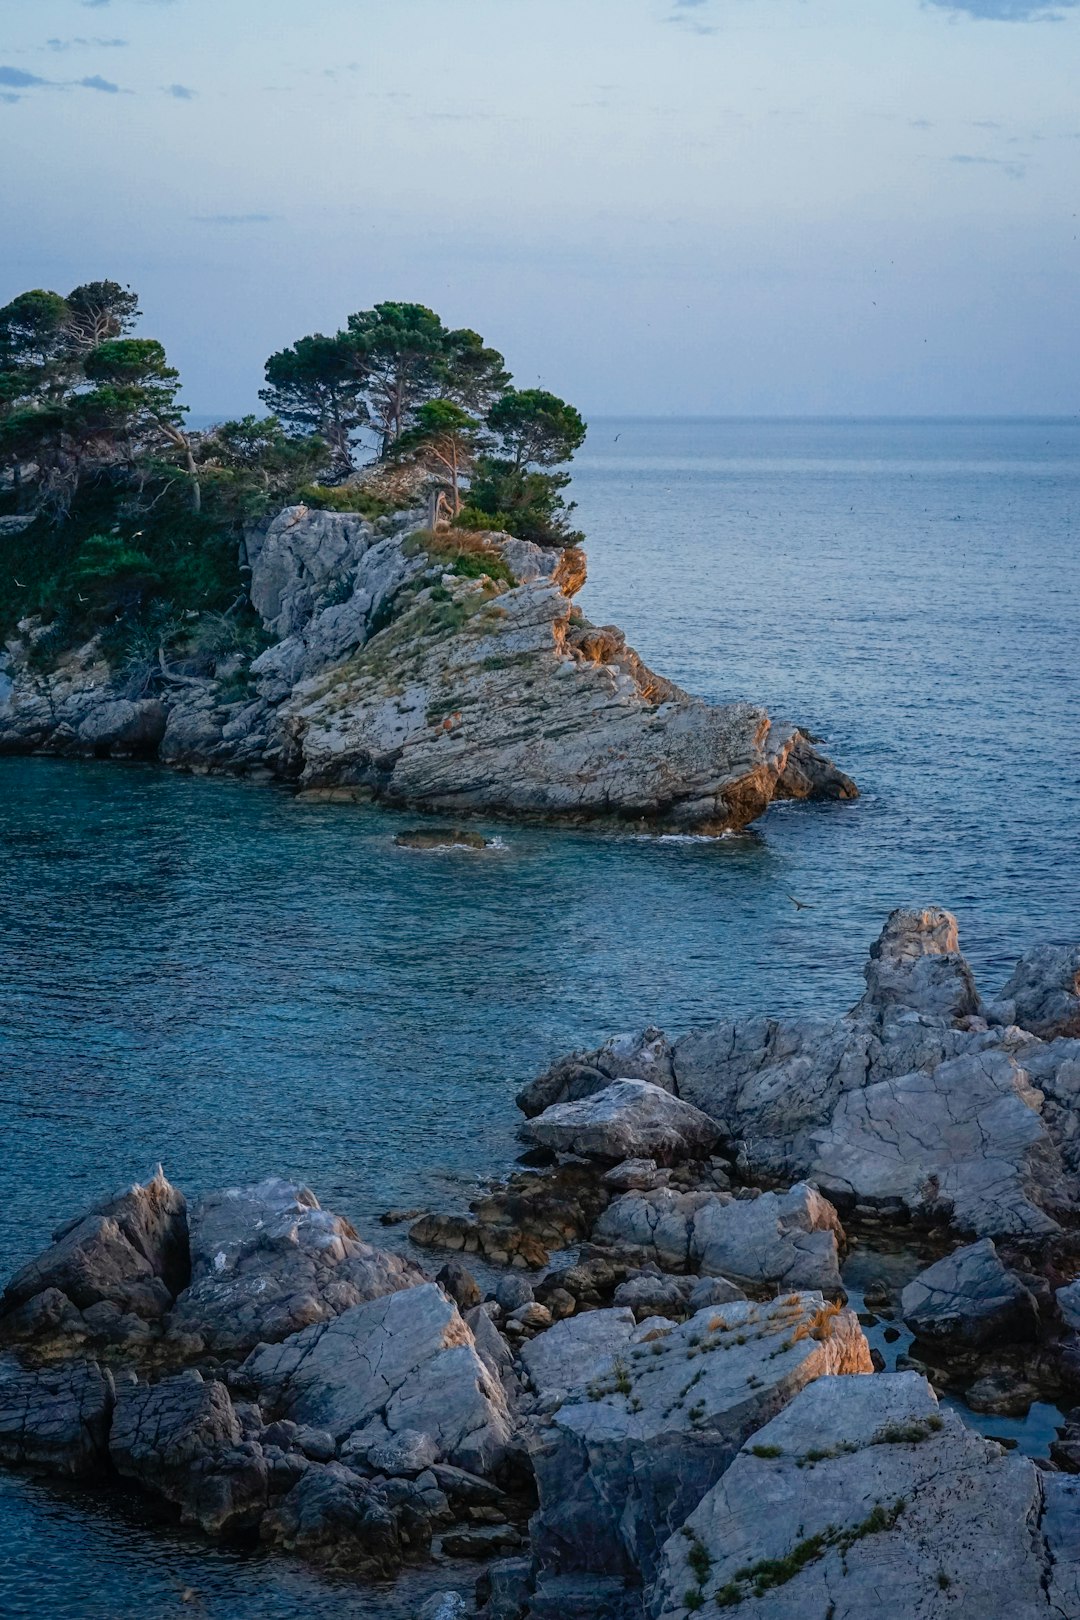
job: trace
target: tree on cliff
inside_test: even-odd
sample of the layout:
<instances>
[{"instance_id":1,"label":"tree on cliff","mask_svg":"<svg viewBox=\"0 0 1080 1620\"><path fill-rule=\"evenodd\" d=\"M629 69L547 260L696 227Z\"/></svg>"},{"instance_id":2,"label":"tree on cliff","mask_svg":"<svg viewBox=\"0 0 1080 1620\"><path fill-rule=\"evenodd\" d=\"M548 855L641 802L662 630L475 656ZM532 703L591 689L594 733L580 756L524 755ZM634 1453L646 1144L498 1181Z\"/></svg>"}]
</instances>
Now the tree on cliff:
<instances>
[{"instance_id":1,"label":"tree on cliff","mask_svg":"<svg viewBox=\"0 0 1080 1620\"><path fill-rule=\"evenodd\" d=\"M587 426L576 409L548 391L507 389L488 411L485 422L494 445L490 453L477 458L469 493L469 507L464 517L473 526L502 527L542 545L572 545L582 537L567 524L573 507L561 494L570 482L569 474L555 469L568 462L584 440Z\"/></svg>"},{"instance_id":2,"label":"tree on cliff","mask_svg":"<svg viewBox=\"0 0 1080 1620\"><path fill-rule=\"evenodd\" d=\"M358 429L368 420L368 407L362 395L368 371L363 353L339 334L335 338L317 334L297 340L292 346L271 356L265 365L266 387L260 391L260 398L280 421L319 437L330 449L334 470L346 476L353 466L353 438Z\"/></svg>"},{"instance_id":3,"label":"tree on cliff","mask_svg":"<svg viewBox=\"0 0 1080 1620\"><path fill-rule=\"evenodd\" d=\"M462 508L461 481L472 473L475 461L480 425L469 411L451 399L440 398L426 401L415 410L413 426L397 440L397 453L419 461L447 479L450 486L450 509L452 517L457 517Z\"/></svg>"}]
</instances>

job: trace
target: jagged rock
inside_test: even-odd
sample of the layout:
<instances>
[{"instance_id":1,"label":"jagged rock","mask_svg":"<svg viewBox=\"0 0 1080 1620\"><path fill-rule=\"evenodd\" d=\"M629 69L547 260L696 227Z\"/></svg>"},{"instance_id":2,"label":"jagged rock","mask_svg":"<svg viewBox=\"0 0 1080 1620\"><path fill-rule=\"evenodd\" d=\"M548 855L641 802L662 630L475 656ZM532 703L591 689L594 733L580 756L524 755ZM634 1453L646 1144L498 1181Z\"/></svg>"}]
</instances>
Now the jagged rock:
<instances>
[{"instance_id":1,"label":"jagged rock","mask_svg":"<svg viewBox=\"0 0 1080 1620\"><path fill-rule=\"evenodd\" d=\"M111 1197L57 1229L52 1246L27 1264L9 1281L0 1300L0 1337L10 1340L72 1336L109 1338L112 1322L130 1316L149 1322L162 1318L173 1302L174 1291L187 1279L187 1233L185 1197L171 1186L159 1168L144 1185L135 1185ZM86 1316L87 1312L104 1305L113 1307L114 1315Z\"/></svg>"},{"instance_id":2,"label":"jagged rock","mask_svg":"<svg viewBox=\"0 0 1080 1620\"><path fill-rule=\"evenodd\" d=\"M940 1408L927 1382L914 1372L862 1379L818 1379L753 1436L666 1546L648 1610L655 1620L680 1620L697 1610L776 1620L832 1614L835 1620L877 1620L883 1612L934 1619L992 1613L1024 1620L1045 1620L1080 1612L1080 1500L1075 1481L1046 1473L965 1427L954 1412Z\"/></svg>"},{"instance_id":3,"label":"jagged rock","mask_svg":"<svg viewBox=\"0 0 1080 1620\"><path fill-rule=\"evenodd\" d=\"M676 1326L654 1320L634 1329L635 1342L614 1355L588 1382L577 1386L531 1440L540 1506L531 1524L533 1548L543 1570L553 1574L586 1573L648 1583L655 1571L661 1546L720 1476L748 1435L811 1380L826 1374L870 1372L870 1352L853 1313L824 1303L819 1294L795 1294L763 1306L744 1301L701 1313Z\"/></svg>"},{"instance_id":4,"label":"jagged rock","mask_svg":"<svg viewBox=\"0 0 1080 1620\"><path fill-rule=\"evenodd\" d=\"M513 1356L508 1344L485 1307L480 1304L463 1313L464 1319L473 1335L477 1353L490 1373L502 1383L509 1393L514 1389L513 1366Z\"/></svg>"},{"instance_id":5,"label":"jagged rock","mask_svg":"<svg viewBox=\"0 0 1080 1620\"><path fill-rule=\"evenodd\" d=\"M966 1233L1048 1238L1080 1213L1080 1039L1042 1040L1006 1021L983 1018L970 970L958 952L955 919L938 908L893 912L871 954L864 997L849 1015L727 1020L690 1033L674 1043L672 1061L677 1095L713 1118L746 1180L773 1182L808 1178L842 1208L947 1222ZM604 1086L600 1050L563 1060L518 1098L526 1113L558 1090L583 1096Z\"/></svg>"},{"instance_id":6,"label":"jagged rock","mask_svg":"<svg viewBox=\"0 0 1080 1620\"><path fill-rule=\"evenodd\" d=\"M865 970L867 989L855 1012L872 1015L895 1005L924 1014L954 1020L978 1013L979 997L971 970L960 952L956 918L938 906L918 910L897 909L891 913L879 938L870 949L870 960Z\"/></svg>"},{"instance_id":7,"label":"jagged rock","mask_svg":"<svg viewBox=\"0 0 1080 1620\"><path fill-rule=\"evenodd\" d=\"M398 1519L378 1487L337 1464L307 1469L285 1497L262 1518L259 1534L264 1541L301 1556L315 1564L372 1579L386 1579L398 1573L402 1560L402 1539ZM423 1549L423 1534L417 1536L418 1551Z\"/></svg>"},{"instance_id":8,"label":"jagged rock","mask_svg":"<svg viewBox=\"0 0 1080 1620\"><path fill-rule=\"evenodd\" d=\"M628 1345L635 1329L635 1317L630 1309L623 1307L589 1312L558 1322L546 1332L521 1347L520 1358L531 1383L543 1404L550 1405L606 1367L614 1353Z\"/></svg>"},{"instance_id":9,"label":"jagged rock","mask_svg":"<svg viewBox=\"0 0 1080 1620\"><path fill-rule=\"evenodd\" d=\"M476 1597L480 1606L480 1620L525 1620L527 1600L531 1583L531 1563L527 1558L494 1560L477 1582Z\"/></svg>"},{"instance_id":10,"label":"jagged rock","mask_svg":"<svg viewBox=\"0 0 1080 1620\"><path fill-rule=\"evenodd\" d=\"M653 1271L643 1271L632 1275L617 1287L613 1301L615 1307L628 1307L639 1322L653 1316L678 1316L686 1313L695 1278L662 1273L655 1267ZM734 1290L731 1297L741 1297Z\"/></svg>"},{"instance_id":11,"label":"jagged rock","mask_svg":"<svg viewBox=\"0 0 1080 1620\"><path fill-rule=\"evenodd\" d=\"M977 1345L1003 1340L1018 1341L1034 1339L1038 1330L1038 1313L1034 1298L1017 1277L1004 1266L991 1239L987 1238L954 1252L921 1272L902 1290L902 1318L919 1339Z\"/></svg>"},{"instance_id":12,"label":"jagged rock","mask_svg":"<svg viewBox=\"0 0 1080 1620\"><path fill-rule=\"evenodd\" d=\"M595 1226L596 1239L633 1247L649 1255L662 1267L673 1271L694 1270L742 1283L798 1288L817 1288L828 1293L840 1292L838 1241L844 1236L834 1207L809 1185L799 1184L783 1194L766 1193L754 1199L738 1200L724 1193L676 1193L665 1187L649 1193L629 1193L612 1203Z\"/></svg>"},{"instance_id":13,"label":"jagged rock","mask_svg":"<svg viewBox=\"0 0 1080 1620\"><path fill-rule=\"evenodd\" d=\"M408 1261L363 1243L347 1220L321 1209L312 1191L274 1177L257 1185L212 1193L192 1207L190 1217L191 1283L170 1314L167 1331L172 1341L197 1342L220 1353L242 1353L261 1342L275 1342L311 1324L324 1321L361 1302L416 1284L424 1275Z\"/></svg>"},{"instance_id":14,"label":"jagged rock","mask_svg":"<svg viewBox=\"0 0 1080 1620\"><path fill-rule=\"evenodd\" d=\"M114 1401L112 1377L94 1361L72 1361L55 1368L27 1371L11 1360L0 1361L0 1460L10 1465L39 1467L54 1473L77 1476L99 1471L107 1460L109 1428Z\"/></svg>"},{"instance_id":15,"label":"jagged rock","mask_svg":"<svg viewBox=\"0 0 1080 1620\"><path fill-rule=\"evenodd\" d=\"M268 1468L260 1445L244 1438L226 1386L218 1380L206 1381L194 1369L154 1384L119 1384L109 1444L109 1455L117 1472L181 1507L182 1520L195 1523L212 1533L255 1526L266 1509L268 1497Z\"/></svg>"},{"instance_id":16,"label":"jagged rock","mask_svg":"<svg viewBox=\"0 0 1080 1620\"><path fill-rule=\"evenodd\" d=\"M250 598L266 629L279 638L290 636L310 621L323 593L354 573L358 564L375 539L374 525L359 515L294 506L279 513L269 524L247 535L247 556L251 569Z\"/></svg>"},{"instance_id":17,"label":"jagged rock","mask_svg":"<svg viewBox=\"0 0 1080 1620\"><path fill-rule=\"evenodd\" d=\"M1080 946L1040 945L1022 955L1000 995L1003 1002L1010 1004L1011 1021L1043 1040L1059 1037L1080 1037Z\"/></svg>"},{"instance_id":18,"label":"jagged rock","mask_svg":"<svg viewBox=\"0 0 1080 1620\"><path fill-rule=\"evenodd\" d=\"M555 1104L524 1127L525 1134L533 1140L556 1151L612 1160L652 1157L658 1162L671 1163L686 1158L707 1156L719 1133L710 1118L651 1082L620 1078L603 1090L576 1102Z\"/></svg>"},{"instance_id":19,"label":"jagged rock","mask_svg":"<svg viewBox=\"0 0 1080 1620\"><path fill-rule=\"evenodd\" d=\"M368 1466L379 1473L415 1477L439 1461L441 1451L430 1435L416 1430L401 1430L387 1440L372 1446L367 1455Z\"/></svg>"},{"instance_id":20,"label":"jagged rock","mask_svg":"<svg viewBox=\"0 0 1080 1620\"><path fill-rule=\"evenodd\" d=\"M339 1441L369 1425L390 1435L413 1429L431 1437L442 1457L467 1470L483 1473L495 1469L505 1456L513 1428L504 1390L478 1354L473 1336L454 1305L435 1284L423 1284L357 1305L332 1320L307 1328L279 1345L259 1347L245 1363L240 1375L258 1391L261 1405L272 1405L293 1420L327 1429Z\"/></svg>"},{"instance_id":21,"label":"jagged rock","mask_svg":"<svg viewBox=\"0 0 1080 1620\"><path fill-rule=\"evenodd\" d=\"M470 1610L463 1595L457 1592L447 1591L441 1593L437 1593L425 1601L418 1612L417 1620L465 1620Z\"/></svg>"}]
</instances>

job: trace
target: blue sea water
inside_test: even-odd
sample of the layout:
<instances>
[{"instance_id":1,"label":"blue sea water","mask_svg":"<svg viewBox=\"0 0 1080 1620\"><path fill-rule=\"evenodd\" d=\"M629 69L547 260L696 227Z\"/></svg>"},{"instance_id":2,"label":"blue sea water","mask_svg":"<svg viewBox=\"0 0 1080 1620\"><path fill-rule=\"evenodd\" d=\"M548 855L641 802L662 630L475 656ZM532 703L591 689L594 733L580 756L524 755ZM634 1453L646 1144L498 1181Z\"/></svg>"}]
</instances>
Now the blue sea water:
<instances>
[{"instance_id":1,"label":"blue sea water","mask_svg":"<svg viewBox=\"0 0 1080 1620\"><path fill-rule=\"evenodd\" d=\"M514 1156L513 1089L564 1049L652 1020L674 1033L709 1018L748 1009L844 1008L857 998L866 950L892 905L936 900L954 909L981 986L994 990L1027 943L1080 938L1080 422L757 422L640 420L596 422L574 468L574 491L591 565L581 604L595 621L619 623L647 662L711 698L749 697L813 729L864 791L857 804L778 806L748 835L708 843L511 826L495 852L428 855L395 847L392 835L417 818L352 807L298 804L284 791L120 765L0 760L0 1273L33 1254L58 1220L160 1160L187 1191L275 1172L298 1176L366 1230L389 1204L449 1205ZM139 1616L409 1615L417 1594L353 1593L284 1563L178 1536L120 1494L99 1498L0 1474L0 1614L94 1620Z\"/></svg>"}]
</instances>

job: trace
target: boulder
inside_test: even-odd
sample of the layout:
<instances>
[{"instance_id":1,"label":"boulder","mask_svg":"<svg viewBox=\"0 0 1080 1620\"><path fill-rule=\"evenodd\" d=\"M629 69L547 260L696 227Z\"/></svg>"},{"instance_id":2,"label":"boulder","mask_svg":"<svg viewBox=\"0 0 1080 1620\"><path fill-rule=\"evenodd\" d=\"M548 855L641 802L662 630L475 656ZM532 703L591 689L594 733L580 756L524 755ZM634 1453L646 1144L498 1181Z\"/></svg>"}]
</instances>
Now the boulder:
<instances>
[{"instance_id":1,"label":"boulder","mask_svg":"<svg viewBox=\"0 0 1080 1620\"><path fill-rule=\"evenodd\" d=\"M611 1309L591 1311L562 1320L520 1348L520 1359L532 1386L544 1406L551 1406L604 1370L613 1356L629 1344L635 1328L634 1314L628 1307L616 1307Z\"/></svg>"},{"instance_id":2,"label":"boulder","mask_svg":"<svg viewBox=\"0 0 1080 1620\"><path fill-rule=\"evenodd\" d=\"M96 1472L107 1466L109 1429L114 1402L114 1388L111 1376L94 1361L75 1360L58 1367L35 1370L23 1369L11 1359L0 1360L0 1460L10 1465L33 1467L64 1475L79 1476Z\"/></svg>"},{"instance_id":3,"label":"boulder","mask_svg":"<svg viewBox=\"0 0 1080 1620\"><path fill-rule=\"evenodd\" d=\"M180 1507L183 1522L196 1523L210 1533L250 1528L259 1522L268 1500L268 1468L259 1444L245 1439L225 1384L217 1380L206 1380L192 1369L154 1384L120 1383L108 1449L116 1472Z\"/></svg>"},{"instance_id":4,"label":"boulder","mask_svg":"<svg viewBox=\"0 0 1080 1620\"><path fill-rule=\"evenodd\" d=\"M435 1284L428 1283L376 1298L289 1337L283 1344L260 1346L246 1361L239 1376L257 1390L260 1403L294 1420L328 1430L340 1443L357 1430L389 1436L409 1429L431 1437L441 1457L469 1471L484 1473L497 1468L507 1453L513 1426L505 1392L478 1354L474 1337L455 1306Z\"/></svg>"},{"instance_id":5,"label":"boulder","mask_svg":"<svg viewBox=\"0 0 1080 1620\"><path fill-rule=\"evenodd\" d=\"M184 1195L170 1185L159 1167L151 1179L108 1198L56 1230L53 1245L11 1277L0 1300L0 1335L25 1338L32 1332L79 1331L93 1338L93 1324L79 1323L61 1302L65 1301L79 1313L104 1303L115 1307L117 1315L132 1314L147 1322L161 1318L172 1304L174 1292L187 1278L187 1227Z\"/></svg>"},{"instance_id":6,"label":"boulder","mask_svg":"<svg viewBox=\"0 0 1080 1620\"><path fill-rule=\"evenodd\" d=\"M483 1297L482 1291L473 1274L461 1261L455 1259L447 1262L437 1274L436 1280L462 1312L466 1311L479 1304Z\"/></svg>"},{"instance_id":7,"label":"boulder","mask_svg":"<svg viewBox=\"0 0 1080 1620\"><path fill-rule=\"evenodd\" d=\"M939 1404L924 1378L909 1372L868 1378L816 1380L746 1441L736 1458L666 1543L648 1609L654 1620L680 1620L697 1611L775 1620L834 1615L836 1620L877 1620L883 1612L932 1620L992 1614L1023 1620L1046 1620L1078 1612L1080 1561L1080 1500L1075 1481L1043 1473L1029 1460L981 1437Z\"/></svg>"},{"instance_id":8,"label":"boulder","mask_svg":"<svg viewBox=\"0 0 1080 1620\"><path fill-rule=\"evenodd\" d=\"M616 1288L613 1300L615 1307L628 1307L639 1322L653 1316L679 1316L686 1313L695 1279L660 1272L658 1267L634 1273ZM733 1289L731 1298L740 1297L739 1292Z\"/></svg>"},{"instance_id":9,"label":"boulder","mask_svg":"<svg viewBox=\"0 0 1080 1620\"><path fill-rule=\"evenodd\" d=\"M1043 1040L1051 1040L1057 1037L1080 1037L1080 945L1064 946L1040 945L1026 952L1001 990L1001 1000L1009 1004L1012 1015L1011 1021Z\"/></svg>"},{"instance_id":10,"label":"boulder","mask_svg":"<svg viewBox=\"0 0 1080 1620\"><path fill-rule=\"evenodd\" d=\"M616 1161L649 1157L663 1164L707 1156L720 1134L715 1124L703 1113L650 1081L619 1079L601 1091L575 1102L554 1104L523 1128L527 1137L540 1144L560 1152Z\"/></svg>"},{"instance_id":11,"label":"boulder","mask_svg":"<svg viewBox=\"0 0 1080 1620\"><path fill-rule=\"evenodd\" d=\"M259 1528L262 1540L320 1566L375 1580L392 1578L400 1568L403 1554L402 1537L398 1518L380 1489L337 1463L313 1468L303 1473L289 1492L266 1513ZM417 1550L424 1548L421 1535Z\"/></svg>"},{"instance_id":12,"label":"boulder","mask_svg":"<svg viewBox=\"0 0 1080 1620\"><path fill-rule=\"evenodd\" d=\"M535 1116L554 1104L579 1100L601 1090L620 1077L643 1079L672 1092L676 1091L672 1047L664 1033L652 1025L639 1032L613 1036L595 1052L586 1055L576 1054L561 1060L518 1093L517 1104L528 1117Z\"/></svg>"},{"instance_id":13,"label":"boulder","mask_svg":"<svg viewBox=\"0 0 1080 1620\"><path fill-rule=\"evenodd\" d=\"M633 1330L633 1339L574 1387L530 1440L540 1505L532 1523L533 1546L542 1571L556 1576L579 1573L648 1583L655 1571L662 1545L721 1475L747 1437L810 1381L825 1374L870 1372L870 1352L853 1312L825 1303L821 1295L796 1293L762 1306L744 1301L699 1313L678 1326L649 1321Z\"/></svg>"},{"instance_id":14,"label":"boulder","mask_svg":"<svg viewBox=\"0 0 1080 1620\"><path fill-rule=\"evenodd\" d=\"M1004 1266L991 1239L987 1238L958 1250L922 1271L903 1289L901 1305L903 1319L918 1339L973 1346L1002 1341L1011 1342L1035 1339L1038 1331L1038 1313L1034 1297L1017 1277Z\"/></svg>"},{"instance_id":15,"label":"boulder","mask_svg":"<svg viewBox=\"0 0 1080 1620\"><path fill-rule=\"evenodd\" d=\"M678 1193L666 1188L646 1193L628 1193L610 1205L595 1227L595 1239L641 1249L665 1269L696 1271L755 1286L815 1288L831 1294L841 1292L838 1241L844 1236L834 1207L810 1186L799 1184L782 1194L766 1193L751 1199L736 1199L724 1193Z\"/></svg>"},{"instance_id":16,"label":"boulder","mask_svg":"<svg viewBox=\"0 0 1080 1620\"><path fill-rule=\"evenodd\" d=\"M191 1282L168 1317L169 1339L199 1344L220 1354L243 1354L261 1342L277 1342L311 1324L324 1321L361 1302L416 1284L424 1275L408 1261L364 1243L347 1220L322 1209L311 1190L274 1177L259 1184L212 1193L193 1206L190 1217Z\"/></svg>"},{"instance_id":17,"label":"boulder","mask_svg":"<svg viewBox=\"0 0 1080 1620\"><path fill-rule=\"evenodd\" d=\"M856 1009L856 1015L873 1016L895 1006L954 1021L978 1013L980 1002L971 969L960 952L956 918L941 907L930 907L922 909L897 909L891 913L877 941L871 946L870 959L865 970L867 989Z\"/></svg>"}]
</instances>

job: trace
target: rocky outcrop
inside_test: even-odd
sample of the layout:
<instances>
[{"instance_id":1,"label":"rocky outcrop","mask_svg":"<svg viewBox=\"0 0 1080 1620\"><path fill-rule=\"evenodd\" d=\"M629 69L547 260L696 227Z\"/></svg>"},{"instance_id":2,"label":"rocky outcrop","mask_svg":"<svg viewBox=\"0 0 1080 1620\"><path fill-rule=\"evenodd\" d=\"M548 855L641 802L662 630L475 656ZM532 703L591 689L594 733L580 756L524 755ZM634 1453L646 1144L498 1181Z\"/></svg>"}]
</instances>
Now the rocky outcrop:
<instances>
[{"instance_id":1,"label":"rocky outcrop","mask_svg":"<svg viewBox=\"0 0 1080 1620\"><path fill-rule=\"evenodd\" d=\"M38 673L43 626L27 620L9 644L0 696L0 750L125 757L137 754L193 769L275 774L311 792L332 791L433 810L622 821L716 834L749 823L778 798L854 798L856 790L803 733L748 703L707 705L646 668L616 628L591 626L571 603L586 574L581 550L551 551L506 535L424 530L417 511L377 520L293 506L248 537L250 595L272 644L248 666L226 656L207 673L187 673L151 660L133 687L113 677L97 640L66 654L50 674Z\"/></svg>"},{"instance_id":2,"label":"rocky outcrop","mask_svg":"<svg viewBox=\"0 0 1080 1620\"><path fill-rule=\"evenodd\" d=\"M818 1294L793 1294L764 1306L743 1301L701 1312L678 1326L651 1320L631 1330L625 1346L599 1366L589 1362L589 1375L538 1429L531 1444L540 1504L532 1525L533 1546L543 1574L615 1577L632 1585L649 1582L655 1573L662 1546L726 1469L746 1438L809 1382L825 1374L870 1372L869 1350L853 1313L826 1304Z\"/></svg>"},{"instance_id":3,"label":"rocky outcrop","mask_svg":"<svg viewBox=\"0 0 1080 1620\"><path fill-rule=\"evenodd\" d=\"M210 1348L217 1353L245 1353L258 1343L275 1343L313 1324L327 1320L359 1303L422 1282L424 1273L404 1259L363 1242L348 1221L320 1208L312 1190L272 1177L258 1185L212 1193L193 1206L190 1216L191 1281L168 1316L168 1337L190 1354Z\"/></svg>"},{"instance_id":4,"label":"rocky outcrop","mask_svg":"<svg viewBox=\"0 0 1080 1620\"><path fill-rule=\"evenodd\" d=\"M259 1348L244 1365L240 1376L256 1390L261 1404L293 1420L327 1430L351 1455L364 1454L404 1430L429 1435L441 1459L478 1474L495 1469L506 1453L512 1428L504 1390L493 1378L477 1351L474 1337L453 1304L435 1284L424 1284L353 1307L328 1323L306 1329L277 1346Z\"/></svg>"},{"instance_id":5,"label":"rocky outcrop","mask_svg":"<svg viewBox=\"0 0 1080 1620\"><path fill-rule=\"evenodd\" d=\"M624 1078L579 1101L553 1104L524 1128L526 1136L541 1145L562 1152L615 1161L650 1158L661 1164L670 1164L682 1159L707 1157L719 1134L716 1124L702 1112L648 1081Z\"/></svg>"},{"instance_id":6,"label":"rocky outcrop","mask_svg":"<svg viewBox=\"0 0 1080 1620\"><path fill-rule=\"evenodd\" d=\"M61 1367L35 1370L21 1368L12 1360L0 1362L0 1460L9 1465L38 1468L68 1477L97 1473L107 1458L107 1442L114 1401L114 1386L109 1374L92 1361L74 1360Z\"/></svg>"},{"instance_id":7,"label":"rocky outcrop","mask_svg":"<svg viewBox=\"0 0 1080 1620\"><path fill-rule=\"evenodd\" d=\"M766 1183L808 1179L842 1210L949 1222L961 1233L1046 1242L1080 1214L1080 1039L1044 1039L1000 1017L1016 1013L1015 1000L983 1003L958 945L955 919L938 907L894 912L870 954L863 998L847 1015L727 1020L687 1034L672 1044L654 1028L639 1040L670 1065L673 1094L711 1117L745 1178ZM519 1105L531 1116L556 1097L588 1098L609 1087L616 1062L607 1047L562 1060L519 1096ZM1041 1007L1054 1027L1069 1027L1068 965L1034 952L1012 986L1042 984L1023 1005L1033 1022Z\"/></svg>"},{"instance_id":8,"label":"rocky outcrop","mask_svg":"<svg viewBox=\"0 0 1080 1620\"><path fill-rule=\"evenodd\" d=\"M0 1296L0 1342L32 1341L41 1349L45 1342L125 1342L145 1340L158 1329L189 1273L186 1203L183 1194L169 1184L160 1167L146 1183L127 1188L56 1230L52 1245L13 1276Z\"/></svg>"},{"instance_id":9,"label":"rocky outcrop","mask_svg":"<svg viewBox=\"0 0 1080 1620\"><path fill-rule=\"evenodd\" d=\"M601 1217L593 1233L597 1241L632 1247L670 1270L689 1270L761 1288L816 1289L832 1295L840 1292L838 1241L844 1237L835 1209L810 1186L800 1183L782 1195L770 1192L754 1198L736 1199L731 1194L703 1192L676 1193L664 1187L651 1192L630 1192L614 1202Z\"/></svg>"},{"instance_id":10,"label":"rocky outcrop","mask_svg":"<svg viewBox=\"0 0 1080 1620\"><path fill-rule=\"evenodd\" d=\"M1024 954L1001 991L997 1011L1003 1017L1044 1040L1052 1040L1057 1037L1080 1037L1080 946L1039 945Z\"/></svg>"},{"instance_id":11,"label":"rocky outcrop","mask_svg":"<svg viewBox=\"0 0 1080 1620\"><path fill-rule=\"evenodd\" d=\"M698 1611L773 1620L830 1615L837 1620L873 1620L883 1612L939 1620L951 1615L996 1614L1050 1620L1080 1612L1080 1558L1075 1537L1080 1515L1080 1481L1041 1472L1033 1463L966 1429L954 1413L940 1408L926 1381L913 1372L862 1379L818 1379L749 1439L731 1465L663 1548L659 1574L647 1608L652 1620L681 1620Z\"/></svg>"}]
</instances>

